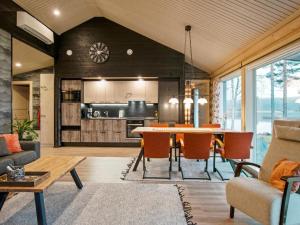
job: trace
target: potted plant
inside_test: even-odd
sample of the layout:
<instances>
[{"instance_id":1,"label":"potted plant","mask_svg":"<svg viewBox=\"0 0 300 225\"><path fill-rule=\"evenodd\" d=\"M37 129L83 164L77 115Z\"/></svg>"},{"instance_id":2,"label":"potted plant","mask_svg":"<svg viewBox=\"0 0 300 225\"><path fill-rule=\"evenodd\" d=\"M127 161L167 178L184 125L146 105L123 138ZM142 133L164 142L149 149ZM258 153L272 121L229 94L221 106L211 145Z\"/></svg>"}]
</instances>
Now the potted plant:
<instances>
[{"instance_id":1,"label":"potted plant","mask_svg":"<svg viewBox=\"0 0 300 225\"><path fill-rule=\"evenodd\" d=\"M17 132L20 141L24 140L31 141L37 139L38 135L36 131L34 130L33 126L34 120L30 120L27 119L23 120L19 120L15 121L13 125L15 132Z\"/></svg>"}]
</instances>

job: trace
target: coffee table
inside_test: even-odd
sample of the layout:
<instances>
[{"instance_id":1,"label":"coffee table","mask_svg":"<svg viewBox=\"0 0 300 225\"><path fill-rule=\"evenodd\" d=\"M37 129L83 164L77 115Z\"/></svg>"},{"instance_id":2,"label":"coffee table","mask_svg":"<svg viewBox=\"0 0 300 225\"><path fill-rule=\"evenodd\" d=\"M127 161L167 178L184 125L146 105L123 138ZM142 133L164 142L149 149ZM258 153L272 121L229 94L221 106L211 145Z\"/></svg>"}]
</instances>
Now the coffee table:
<instances>
[{"instance_id":1,"label":"coffee table","mask_svg":"<svg viewBox=\"0 0 300 225\"><path fill-rule=\"evenodd\" d=\"M55 182L65 175L66 173L70 172L76 185L81 190L83 186L77 173L75 167L84 160L86 159L86 157L76 156L46 156L48 157L43 157L25 166L25 171L50 171L50 177L45 180L41 183L36 186L32 187L16 187L11 186L7 187L3 186L0 187L0 211L2 208L4 203L9 192L32 192L34 193L36 209L37 219L38 225L45 225L47 224L45 208L44 201L44 196L43 192Z\"/></svg>"}]
</instances>

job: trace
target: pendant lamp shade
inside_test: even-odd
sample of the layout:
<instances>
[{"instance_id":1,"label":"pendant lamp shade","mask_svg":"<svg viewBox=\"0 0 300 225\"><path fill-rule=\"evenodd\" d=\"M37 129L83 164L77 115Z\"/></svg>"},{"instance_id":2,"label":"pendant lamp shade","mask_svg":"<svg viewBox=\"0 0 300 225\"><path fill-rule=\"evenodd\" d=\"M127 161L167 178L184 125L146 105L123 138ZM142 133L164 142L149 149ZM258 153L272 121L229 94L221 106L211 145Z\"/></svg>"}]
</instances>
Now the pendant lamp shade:
<instances>
[{"instance_id":1,"label":"pendant lamp shade","mask_svg":"<svg viewBox=\"0 0 300 225\"><path fill-rule=\"evenodd\" d=\"M178 104L179 102L178 98L177 98L173 96L173 97L170 98L169 101L170 104Z\"/></svg>"},{"instance_id":2,"label":"pendant lamp shade","mask_svg":"<svg viewBox=\"0 0 300 225\"><path fill-rule=\"evenodd\" d=\"M204 105L208 103L207 99L203 97L202 97L198 99L198 103L201 105Z\"/></svg>"},{"instance_id":3,"label":"pendant lamp shade","mask_svg":"<svg viewBox=\"0 0 300 225\"><path fill-rule=\"evenodd\" d=\"M192 104L193 103L193 99L190 97L186 97L183 102L185 104Z\"/></svg>"}]
</instances>

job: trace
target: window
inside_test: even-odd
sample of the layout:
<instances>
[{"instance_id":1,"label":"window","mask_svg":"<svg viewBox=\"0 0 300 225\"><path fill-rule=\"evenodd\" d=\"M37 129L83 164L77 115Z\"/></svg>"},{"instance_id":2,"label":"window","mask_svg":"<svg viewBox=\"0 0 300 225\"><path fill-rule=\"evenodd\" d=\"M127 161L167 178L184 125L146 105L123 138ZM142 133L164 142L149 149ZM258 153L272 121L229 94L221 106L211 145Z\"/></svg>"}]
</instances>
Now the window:
<instances>
[{"instance_id":1,"label":"window","mask_svg":"<svg viewBox=\"0 0 300 225\"><path fill-rule=\"evenodd\" d=\"M234 77L223 81L223 127L226 129L237 130L241 130L241 76L236 76Z\"/></svg>"},{"instance_id":2,"label":"window","mask_svg":"<svg viewBox=\"0 0 300 225\"><path fill-rule=\"evenodd\" d=\"M256 95L255 102L256 109L255 114L255 129L256 133L255 156L255 161L260 163L264 157L271 140L272 128L272 123L274 119L280 119L284 118L291 119L300 119L300 54L297 54L261 67L255 70Z\"/></svg>"}]
</instances>

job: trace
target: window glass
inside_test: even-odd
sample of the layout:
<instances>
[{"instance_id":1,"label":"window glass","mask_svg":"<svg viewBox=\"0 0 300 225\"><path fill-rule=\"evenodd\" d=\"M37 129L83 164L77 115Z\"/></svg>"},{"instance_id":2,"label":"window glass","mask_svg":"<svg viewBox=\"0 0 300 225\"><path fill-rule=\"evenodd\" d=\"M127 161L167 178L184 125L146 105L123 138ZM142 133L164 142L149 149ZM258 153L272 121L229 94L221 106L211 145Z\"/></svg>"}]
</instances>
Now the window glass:
<instances>
[{"instance_id":1,"label":"window glass","mask_svg":"<svg viewBox=\"0 0 300 225\"><path fill-rule=\"evenodd\" d=\"M281 60L279 60L270 64L263 66L255 70L256 88L256 95L255 102L256 100L255 121L255 128L256 132L255 139L255 151L254 160L259 163L262 162L271 140L272 128L272 123L274 119L282 119L287 118L300 119L300 54Z\"/></svg>"},{"instance_id":2,"label":"window glass","mask_svg":"<svg viewBox=\"0 0 300 225\"><path fill-rule=\"evenodd\" d=\"M237 130L241 130L241 78L242 77L238 76L225 81L223 81L223 125L225 129Z\"/></svg>"}]
</instances>

